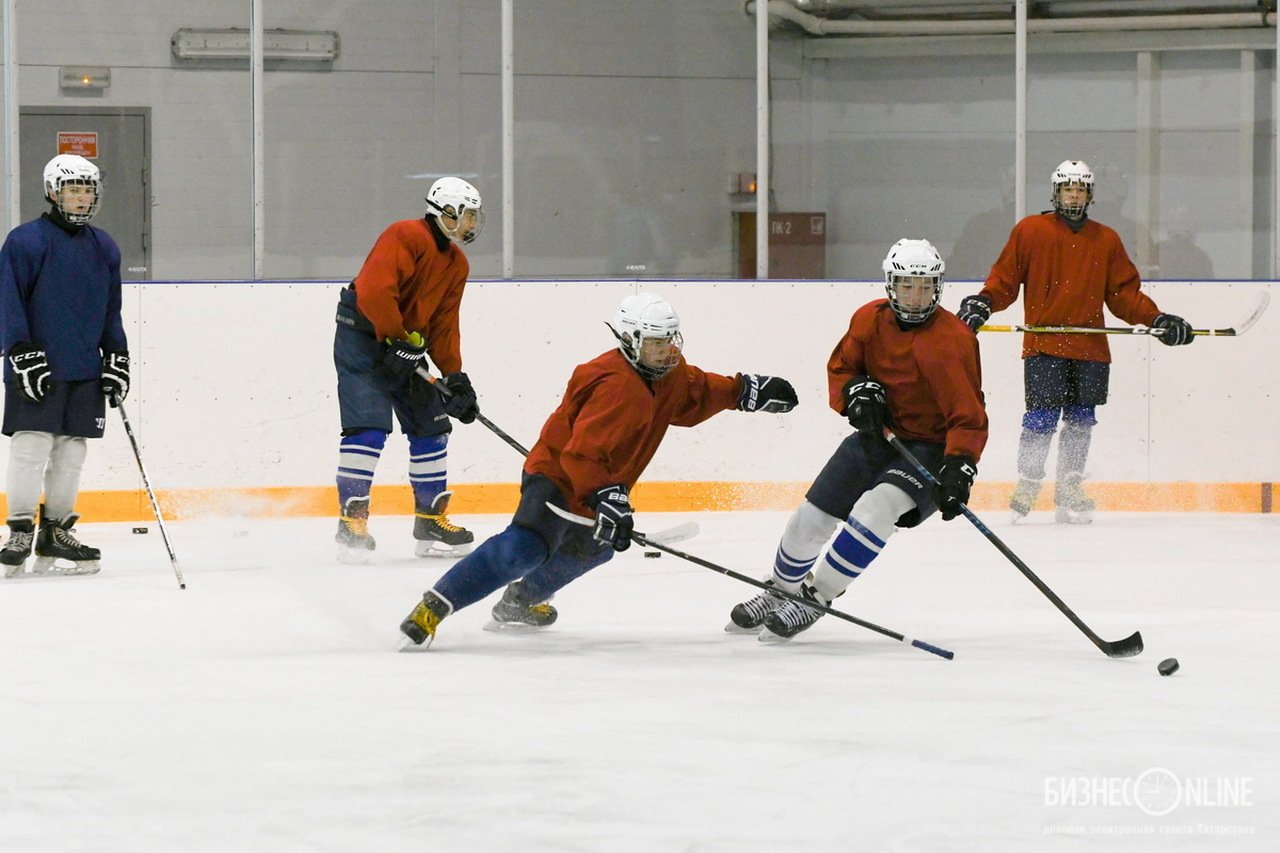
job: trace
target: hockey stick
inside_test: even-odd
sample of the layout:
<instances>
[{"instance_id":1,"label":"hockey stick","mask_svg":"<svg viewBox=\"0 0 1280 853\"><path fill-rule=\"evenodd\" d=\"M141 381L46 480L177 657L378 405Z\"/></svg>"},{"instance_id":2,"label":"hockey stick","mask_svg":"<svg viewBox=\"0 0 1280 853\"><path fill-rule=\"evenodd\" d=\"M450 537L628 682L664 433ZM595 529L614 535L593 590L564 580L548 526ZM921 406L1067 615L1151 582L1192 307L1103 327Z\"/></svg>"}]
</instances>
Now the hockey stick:
<instances>
[{"instance_id":1,"label":"hockey stick","mask_svg":"<svg viewBox=\"0 0 1280 853\"><path fill-rule=\"evenodd\" d=\"M968 520L1083 633L1102 651L1109 657L1116 658L1132 657L1141 653L1144 647L1140 632L1135 632L1130 636L1118 641L1104 641L1093 631L1000 539L962 502L958 507ZM887 440L916 470L927 482L936 488L941 485L937 479L892 432L886 431Z\"/></svg>"},{"instance_id":2,"label":"hockey stick","mask_svg":"<svg viewBox=\"0 0 1280 853\"><path fill-rule=\"evenodd\" d=\"M767 591L773 594L846 621L949 660L954 659L954 652L920 640L910 638L899 633L853 616L842 611L807 600L796 594L785 591L746 575L696 556L671 548L652 538L633 531L631 535L632 541L642 546L655 549ZM549 502L545 505L556 514L572 523L593 528L595 523L592 519L574 514Z\"/></svg>"},{"instance_id":3,"label":"hockey stick","mask_svg":"<svg viewBox=\"0 0 1280 853\"><path fill-rule=\"evenodd\" d=\"M136 460L151 506L159 527L175 574L181 589L185 589L185 582L174 551L167 533L165 522L142 461L138 444L121 400L117 395L112 394L112 404L119 412Z\"/></svg>"},{"instance_id":4,"label":"hockey stick","mask_svg":"<svg viewBox=\"0 0 1280 853\"><path fill-rule=\"evenodd\" d=\"M698 534L700 529L696 522L687 522L655 533L652 537L657 542L677 542L692 538ZM513 438L477 410L477 420L524 457L529 456L529 451ZM417 375L432 385L445 396L453 396L448 388L424 367L420 366L415 371Z\"/></svg>"},{"instance_id":5,"label":"hockey stick","mask_svg":"<svg viewBox=\"0 0 1280 853\"><path fill-rule=\"evenodd\" d=\"M1161 336L1167 332L1163 328L1137 327L1095 327L1032 325L982 325L978 331L995 332L1022 332L1040 334L1115 334ZM1197 336L1241 336L1257 322L1269 304L1270 297L1269 292L1263 291L1262 298L1250 316L1237 326L1217 329L1193 329L1191 334Z\"/></svg>"}]
</instances>

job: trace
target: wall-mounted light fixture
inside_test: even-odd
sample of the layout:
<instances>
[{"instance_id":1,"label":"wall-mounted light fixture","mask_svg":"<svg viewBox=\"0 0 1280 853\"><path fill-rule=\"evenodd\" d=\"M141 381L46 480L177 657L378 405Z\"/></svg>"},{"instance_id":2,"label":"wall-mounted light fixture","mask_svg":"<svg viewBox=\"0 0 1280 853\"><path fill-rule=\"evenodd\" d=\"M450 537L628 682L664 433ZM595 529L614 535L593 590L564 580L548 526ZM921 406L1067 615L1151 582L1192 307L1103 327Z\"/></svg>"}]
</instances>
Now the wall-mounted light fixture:
<instances>
[{"instance_id":1,"label":"wall-mounted light fixture","mask_svg":"<svg viewBox=\"0 0 1280 853\"><path fill-rule=\"evenodd\" d=\"M194 29L184 28L176 31L171 40L172 51L175 57L186 60L211 59L247 59L250 54L250 31L242 28L210 29ZM263 55L266 60L333 61L338 58L340 50L339 36L336 31L309 31L275 29L263 31Z\"/></svg>"},{"instance_id":2,"label":"wall-mounted light fixture","mask_svg":"<svg viewBox=\"0 0 1280 853\"><path fill-rule=\"evenodd\" d=\"M111 72L109 67L69 66L60 66L59 85L61 89L76 90L101 90L109 87L111 80Z\"/></svg>"}]
</instances>

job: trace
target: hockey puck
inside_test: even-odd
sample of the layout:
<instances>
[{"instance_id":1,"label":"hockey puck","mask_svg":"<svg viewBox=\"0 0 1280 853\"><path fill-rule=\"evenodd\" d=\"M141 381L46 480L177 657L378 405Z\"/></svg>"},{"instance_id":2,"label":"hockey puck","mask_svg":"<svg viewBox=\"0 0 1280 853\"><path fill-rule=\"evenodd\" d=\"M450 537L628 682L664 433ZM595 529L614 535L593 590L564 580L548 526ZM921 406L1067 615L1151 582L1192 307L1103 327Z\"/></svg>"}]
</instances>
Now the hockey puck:
<instances>
[{"instance_id":1,"label":"hockey puck","mask_svg":"<svg viewBox=\"0 0 1280 853\"><path fill-rule=\"evenodd\" d=\"M1176 658L1169 658L1160 662L1157 667L1158 671L1161 676L1168 676L1173 674L1180 668L1180 664Z\"/></svg>"},{"instance_id":2,"label":"hockey puck","mask_svg":"<svg viewBox=\"0 0 1280 853\"><path fill-rule=\"evenodd\" d=\"M132 534L148 534L148 528L144 526L138 526L132 528Z\"/></svg>"},{"instance_id":3,"label":"hockey puck","mask_svg":"<svg viewBox=\"0 0 1280 853\"><path fill-rule=\"evenodd\" d=\"M660 558L662 555L660 551L649 550L644 552L644 558Z\"/></svg>"}]
</instances>

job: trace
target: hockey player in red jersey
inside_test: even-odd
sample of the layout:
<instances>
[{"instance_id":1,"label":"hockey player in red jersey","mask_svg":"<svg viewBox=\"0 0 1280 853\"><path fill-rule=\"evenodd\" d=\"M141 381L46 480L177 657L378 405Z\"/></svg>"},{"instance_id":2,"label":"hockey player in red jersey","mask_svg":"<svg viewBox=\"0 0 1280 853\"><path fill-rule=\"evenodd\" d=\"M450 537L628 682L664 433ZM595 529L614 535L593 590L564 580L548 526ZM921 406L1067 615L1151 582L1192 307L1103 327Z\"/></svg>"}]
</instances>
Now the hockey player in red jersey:
<instances>
[{"instance_id":1,"label":"hockey player in red jersey","mask_svg":"<svg viewBox=\"0 0 1280 853\"><path fill-rule=\"evenodd\" d=\"M409 442L409 478L415 498L415 553L420 556L456 556L470 549L474 534L450 522L446 514L450 493L446 488L446 463L450 416L468 424L477 417L476 395L462 366L458 312L469 273L469 263L460 246L476 239L483 225L481 199L475 188L461 178L445 177L434 182L427 193L425 217L392 223L378 239L351 285L342 291L336 315L334 354L342 431L337 476L340 518L336 538L341 562L366 562L376 544L367 527L372 479L395 416ZM427 356L443 375L446 396L414 374L427 364Z\"/></svg>"},{"instance_id":2,"label":"hockey player in red jersey","mask_svg":"<svg viewBox=\"0 0 1280 853\"><path fill-rule=\"evenodd\" d=\"M883 263L888 298L875 300L858 309L828 362L830 405L856 429L839 445L788 522L775 556L770 585L827 607L876 558L897 529L915 527L940 507L944 521L954 518L967 500L988 433L976 339L955 315L938 306L946 266L936 250L927 240L903 239L892 247ZM756 633L763 642L785 641L811 626L823 613L802 603L766 591L732 608L727 632ZM886 441L884 428L889 427L941 482L936 495Z\"/></svg>"},{"instance_id":3,"label":"hockey player in red jersey","mask_svg":"<svg viewBox=\"0 0 1280 853\"><path fill-rule=\"evenodd\" d=\"M703 371L683 360L679 318L671 306L653 294L638 294L623 299L610 326L619 346L575 368L559 406L546 422L523 467L520 504L510 525L462 559L430 589L401 625L401 631L416 645L431 639L441 619L507 585L492 614L495 623L544 627L555 621L558 612L547 602L557 590L630 546L633 521L629 493L656 452L669 426L692 427L729 408L752 412L789 412L797 403L795 391L785 379L748 373L732 377ZM594 527L578 526L552 510L548 503L575 515L594 515Z\"/></svg>"},{"instance_id":4,"label":"hockey player in red jersey","mask_svg":"<svg viewBox=\"0 0 1280 853\"><path fill-rule=\"evenodd\" d=\"M1186 345L1193 340L1191 324L1178 316L1162 312L1142 290L1139 276L1114 229L1088 219L1087 210L1093 197L1094 177L1088 165L1079 159L1062 162L1050 177L1054 210L1026 217L1015 225L1006 245L992 268L980 293L964 298L957 315L976 332L992 314L1011 305L1022 290L1026 325L1104 326L1103 307L1126 323L1147 325L1162 332L1157 339L1166 346ZM1009 503L1016 520L1031 511L1040 492L1051 442L1061 417L1055 493L1056 519L1068 523L1089 523L1094 506L1081 487L1098 406L1107 402L1110 356L1106 334L1041 334L1027 333L1023 345L1025 409L1017 459L1019 481Z\"/></svg>"}]
</instances>

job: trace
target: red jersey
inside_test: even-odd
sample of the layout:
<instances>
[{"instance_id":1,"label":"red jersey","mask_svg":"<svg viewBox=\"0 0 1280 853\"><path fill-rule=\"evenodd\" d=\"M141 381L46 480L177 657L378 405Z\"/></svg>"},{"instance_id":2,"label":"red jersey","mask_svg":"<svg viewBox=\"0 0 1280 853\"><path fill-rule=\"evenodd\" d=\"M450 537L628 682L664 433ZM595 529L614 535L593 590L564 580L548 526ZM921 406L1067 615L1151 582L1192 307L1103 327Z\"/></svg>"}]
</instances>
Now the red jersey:
<instances>
[{"instance_id":1,"label":"red jersey","mask_svg":"<svg viewBox=\"0 0 1280 853\"><path fill-rule=\"evenodd\" d=\"M575 368L559 406L549 418L526 461L523 471L549 477L566 497L572 512L591 515L584 500L600 488L619 483L631 489L651 460L670 425L692 427L722 411L734 408L741 388L739 379L704 372L681 359L677 366L659 380L648 384L615 348Z\"/></svg>"},{"instance_id":2,"label":"red jersey","mask_svg":"<svg viewBox=\"0 0 1280 853\"><path fill-rule=\"evenodd\" d=\"M981 386L980 358L976 336L952 313L938 306L926 322L903 331L887 299L879 299L862 306L853 314L848 331L835 348L828 363L829 397L831 407L842 415L845 407L843 388L852 376L867 374L885 387L892 429L901 438L945 444L945 455L966 455L977 463L988 439L988 422Z\"/></svg>"},{"instance_id":3,"label":"red jersey","mask_svg":"<svg viewBox=\"0 0 1280 853\"><path fill-rule=\"evenodd\" d=\"M469 263L463 252L452 242L441 252L430 226L424 218L393 223L380 236L371 250L354 282L358 309L373 324L377 339L402 338L415 331L424 337L431 360L444 375L462 370L459 324L459 307L469 272Z\"/></svg>"},{"instance_id":4,"label":"red jersey","mask_svg":"<svg viewBox=\"0 0 1280 853\"><path fill-rule=\"evenodd\" d=\"M993 311L1000 311L1014 302L1022 285L1026 325L1104 326L1103 305L1124 323L1149 325L1160 312L1153 301L1140 291L1140 277L1114 230L1086 218L1078 234L1055 212L1027 216L1015 225L1007 243L992 268L980 294L991 300ZM1029 334L1024 335L1023 358L1037 353L1084 361L1111 362L1106 334Z\"/></svg>"}]
</instances>

